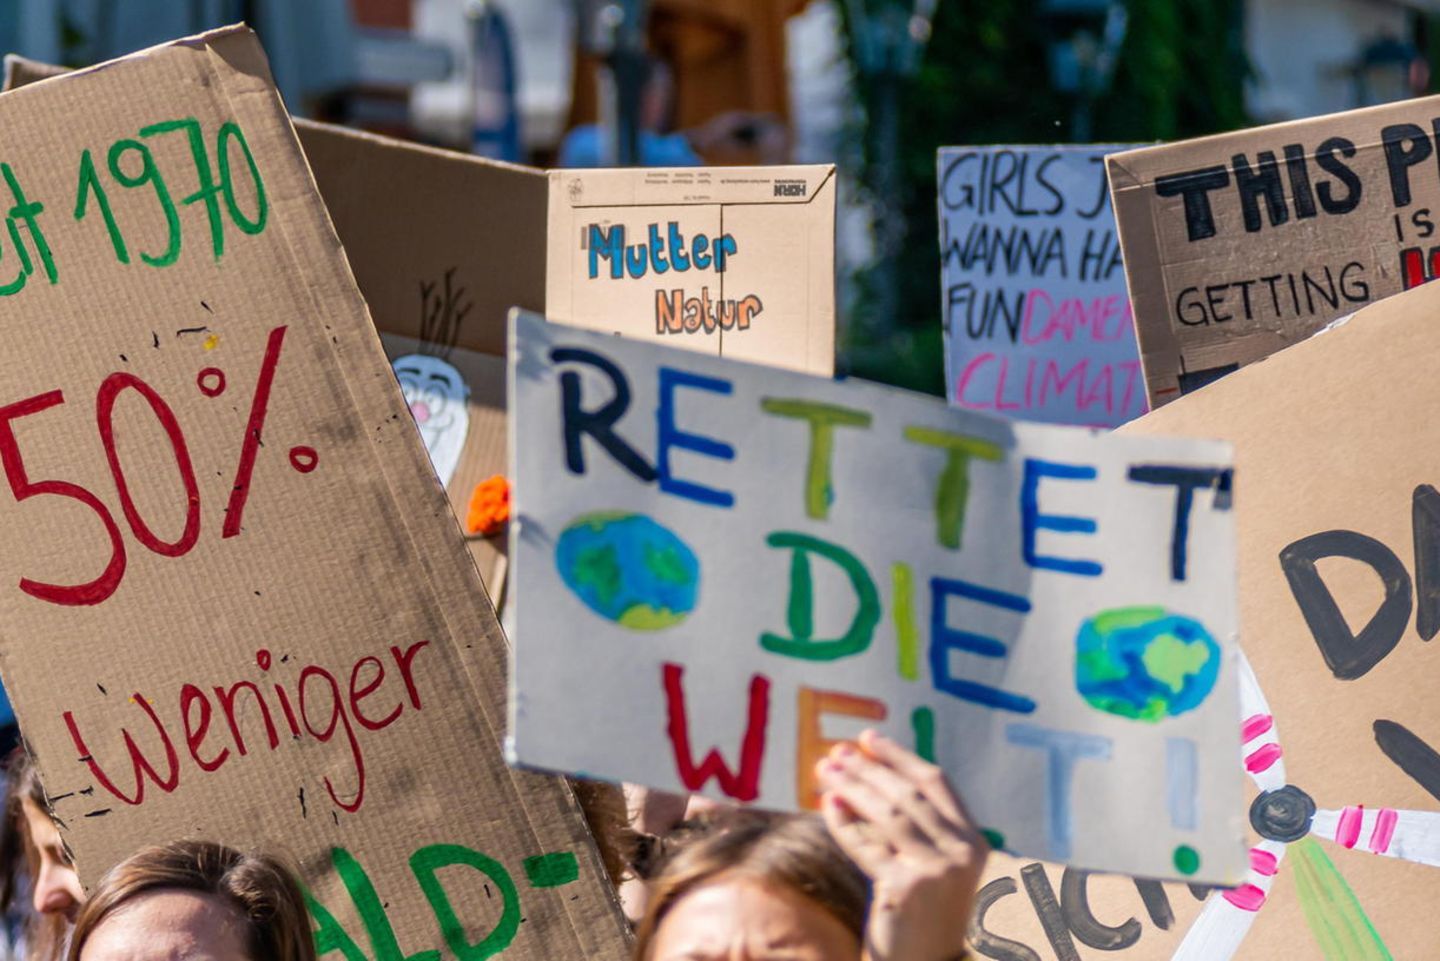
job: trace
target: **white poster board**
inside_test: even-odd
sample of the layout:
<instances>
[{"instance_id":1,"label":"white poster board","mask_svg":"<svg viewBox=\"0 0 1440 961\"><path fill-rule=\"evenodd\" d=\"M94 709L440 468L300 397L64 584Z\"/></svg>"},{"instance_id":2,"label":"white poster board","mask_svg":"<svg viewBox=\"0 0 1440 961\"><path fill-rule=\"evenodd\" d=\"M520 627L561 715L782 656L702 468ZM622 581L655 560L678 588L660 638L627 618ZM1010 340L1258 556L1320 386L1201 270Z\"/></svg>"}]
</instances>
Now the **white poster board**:
<instances>
[{"instance_id":1,"label":"white poster board","mask_svg":"<svg viewBox=\"0 0 1440 961\"><path fill-rule=\"evenodd\" d=\"M814 805L813 765L834 740L874 725L943 765L1000 847L1097 869L1234 884L1244 874L1244 811L1238 757L1232 454L1225 443L1127 436L1008 422L877 385L843 383L560 326L518 311L512 315L510 386L515 622L509 747L512 762L795 810Z\"/></svg>"},{"instance_id":2,"label":"white poster board","mask_svg":"<svg viewBox=\"0 0 1440 961\"><path fill-rule=\"evenodd\" d=\"M941 147L937 162L947 397L955 405L1023 420L1113 428L1147 411L1146 395L1103 157L1123 145Z\"/></svg>"}]
</instances>

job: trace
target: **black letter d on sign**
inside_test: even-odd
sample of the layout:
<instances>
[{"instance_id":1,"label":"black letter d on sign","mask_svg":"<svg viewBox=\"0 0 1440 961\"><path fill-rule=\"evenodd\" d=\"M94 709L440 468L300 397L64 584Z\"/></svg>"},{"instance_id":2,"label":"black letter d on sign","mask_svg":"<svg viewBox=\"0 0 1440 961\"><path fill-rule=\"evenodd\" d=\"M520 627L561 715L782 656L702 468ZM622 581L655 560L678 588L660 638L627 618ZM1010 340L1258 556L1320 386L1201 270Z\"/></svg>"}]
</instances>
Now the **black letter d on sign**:
<instances>
[{"instance_id":1,"label":"black letter d on sign","mask_svg":"<svg viewBox=\"0 0 1440 961\"><path fill-rule=\"evenodd\" d=\"M1401 560L1387 547L1373 538L1351 531L1335 530L1314 534L1290 544L1280 552L1279 559L1294 597L1325 661L1336 677L1348 681L1362 677L1394 649L1408 626L1411 610L1412 588L1410 578ZM1316 569L1316 561L1329 557L1344 557L1360 561L1371 567L1384 583L1385 599L1358 635L1353 635L1333 596Z\"/></svg>"}]
</instances>

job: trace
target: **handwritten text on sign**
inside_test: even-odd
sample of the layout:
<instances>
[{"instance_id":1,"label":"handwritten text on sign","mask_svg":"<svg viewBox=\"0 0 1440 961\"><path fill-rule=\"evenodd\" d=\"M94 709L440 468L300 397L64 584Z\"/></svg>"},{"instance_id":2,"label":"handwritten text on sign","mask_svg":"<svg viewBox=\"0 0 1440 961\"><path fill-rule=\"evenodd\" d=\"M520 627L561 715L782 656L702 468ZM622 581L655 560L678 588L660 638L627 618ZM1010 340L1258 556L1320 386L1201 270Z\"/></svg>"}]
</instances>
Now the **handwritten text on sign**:
<instances>
[{"instance_id":1,"label":"handwritten text on sign","mask_svg":"<svg viewBox=\"0 0 1440 961\"><path fill-rule=\"evenodd\" d=\"M1237 765L1231 459L1226 445L1014 424L875 386L832 382L564 328L516 315L510 383L519 544L515 560L516 650L511 733L518 762L792 809L813 806L812 766L832 741L871 724L887 730L949 770L996 841L1008 849L1106 870L1233 882L1242 871L1243 808Z\"/></svg>"},{"instance_id":2,"label":"handwritten text on sign","mask_svg":"<svg viewBox=\"0 0 1440 961\"><path fill-rule=\"evenodd\" d=\"M1044 147L944 148L938 154L938 187L946 340L947 396L958 406L1001 413L1025 420L1114 427L1144 412L1146 405L1132 318L1102 157L1110 147Z\"/></svg>"},{"instance_id":3,"label":"handwritten text on sign","mask_svg":"<svg viewBox=\"0 0 1440 961\"><path fill-rule=\"evenodd\" d=\"M739 244L730 232L710 237L704 231L687 236L677 220L662 224L653 221L634 231L633 243L627 236L625 223L589 224L581 242L587 254L587 278L592 281L604 276L614 281L644 281L655 286L655 334L713 332L719 330L749 330L752 319L764 310L763 302L754 294L725 299L722 294L727 258L739 254ZM707 284L696 294L681 285L692 269L697 277L704 278L713 269L714 292ZM673 279L663 276L673 272Z\"/></svg>"}]
</instances>

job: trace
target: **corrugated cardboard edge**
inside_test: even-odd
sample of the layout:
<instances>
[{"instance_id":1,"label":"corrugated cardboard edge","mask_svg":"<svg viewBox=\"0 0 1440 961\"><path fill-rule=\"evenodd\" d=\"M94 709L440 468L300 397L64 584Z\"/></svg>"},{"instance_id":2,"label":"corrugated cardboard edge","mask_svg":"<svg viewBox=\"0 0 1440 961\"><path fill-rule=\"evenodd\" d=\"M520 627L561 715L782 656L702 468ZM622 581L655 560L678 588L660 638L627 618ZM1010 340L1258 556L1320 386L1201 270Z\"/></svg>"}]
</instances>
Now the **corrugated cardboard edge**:
<instances>
[{"instance_id":1,"label":"corrugated cardboard edge","mask_svg":"<svg viewBox=\"0 0 1440 961\"><path fill-rule=\"evenodd\" d=\"M823 315L813 309L807 319L805 371L829 377L835 373L837 324L836 307L839 293L835 268L837 185L836 166L827 165L827 173L813 192L809 202L813 202L825 194L824 215L828 223L820 264L811 273L810 304L825 303L830 307ZM724 356L724 331L720 353ZM815 256L815 245L811 244L811 256Z\"/></svg>"},{"instance_id":2,"label":"corrugated cardboard edge","mask_svg":"<svg viewBox=\"0 0 1440 961\"><path fill-rule=\"evenodd\" d=\"M18 54L9 53L4 56L4 70L3 89L7 91L42 80L68 73L69 69L64 67L35 61Z\"/></svg>"},{"instance_id":3,"label":"corrugated cardboard edge","mask_svg":"<svg viewBox=\"0 0 1440 961\"><path fill-rule=\"evenodd\" d=\"M1240 138L1280 142L1289 132L1333 125L1342 115L1348 122L1363 122L1375 116L1400 110L1422 111L1428 106L1440 113L1440 94L1429 96L1359 108L1214 134L1168 144L1158 144L1125 151L1115 155L1137 184L1150 185L1159 169L1161 158L1174 156L1179 152L1207 155L1220 144L1233 143Z\"/></svg>"},{"instance_id":4,"label":"corrugated cardboard edge","mask_svg":"<svg viewBox=\"0 0 1440 961\"><path fill-rule=\"evenodd\" d=\"M427 239L446 237L446 254L455 257L435 267L453 266L470 278L468 285L473 310L457 335L456 346L503 359L506 314L513 305L539 310L544 306L548 181L544 171L317 122L297 120L295 126L333 220L337 223L365 295L376 299L372 306L379 330L407 337L420 337L420 330L391 297L400 287L393 274L384 267L390 258L376 249L390 246L382 210L399 218L393 197L420 198L437 183L451 190L470 189L472 194L450 206L428 203L424 217L454 216L455 220L431 224ZM395 185L395 194L374 202L366 195L384 189L385 177L403 174L416 179ZM427 224L418 212L410 221L394 224L401 236ZM494 216L486 218L487 206L499 208Z\"/></svg>"},{"instance_id":5,"label":"corrugated cardboard edge","mask_svg":"<svg viewBox=\"0 0 1440 961\"><path fill-rule=\"evenodd\" d=\"M1106 157L1106 168L1117 233L1124 261L1124 271L1150 409L1156 409L1180 396L1179 381L1180 354L1178 341L1170 324L1161 264L1158 228L1153 219L1154 210L1140 180L1127 165L1127 159L1138 151L1126 151Z\"/></svg>"},{"instance_id":6,"label":"corrugated cardboard edge","mask_svg":"<svg viewBox=\"0 0 1440 961\"><path fill-rule=\"evenodd\" d=\"M418 550L412 517L449 517L459 536L447 539L448 556L443 564L426 564L425 573L432 589L429 601L446 622L449 633L457 640L475 632L462 630L460 625L481 625L478 643L461 644L456 653L468 674L480 719L491 735L491 744L476 747L499 749L504 728L500 724L507 684L505 662L483 656L488 652L505 652L510 646L493 613L481 579L445 495L427 465L429 460L417 431L398 431L386 439L413 446L411 458L376 457L395 503L395 470L424 469L421 486L430 492L430 504L418 504L401 518L415 554L425 561L428 553ZM601 880L601 917L569 898L558 901L568 916L576 950L584 956L623 961L629 934L613 890L604 885L605 869L572 791L563 779L506 768L515 795L530 802L520 806L536 850L573 849L587 860L588 876ZM292 254L295 283L318 317L363 315L370 322L353 342L332 341L332 355L350 385L352 369L391 369L327 210L319 203L308 206L315 216L314 233L332 244L339 257L325 258L320 265ZM29 88L58 78L104 71L120 61L141 58L166 47L181 45L207 50L212 58L224 58L240 71L269 77L268 64L251 56L250 29L234 24L171 44L163 44L83 70L72 71L11 55L6 60L6 96L24 96ZM292 152L316 197L320 194L293 127L284 113L263 110L256 127L271 127L276 139ZM389 423L410 415L405 408L392 402L368 410L351 390L351 403L361 418L373 423ZM220 48L244 37L248 49L236 50L233 62ZM371 354L356 368L344 361L346 354ZM293 252L294 245L280 221L277 225ZM336 331L348 333L344 324L336 324ZM282 130L272 129L279 118Z\"/></svg>"},{"instance_id":7,"label":"corrugated cardboard edge","mask_svg":"<svg viewBox=\"0 0 1440 961\"><path fill-rule=\"evenodd\" d=\"M735 167L605 168L549 170L552 203L558 208L581 209L595 207L659 205L675 206L715 204L727 206L743 204L785 205L809 205L824 186L834 180L836 169L834 164L789 164L753 168ZM802 180L808 185L804 196L780 196L766 195L754 200L719 200L651 199L642 204L635 199L636 190L628 187L646 175L665 176L705 174L723 180L727 175L736 176L747 171L760 171L767 175L783 173L792 175L789 179ZM580 199L572 198L561 182L581 178L588 185ZM683 184L670 184L678 192L697 189ZM723 183L709 184L709 190L725 190ZM656 184L650 184L649 193L659 192Z\"/></svg>"},{"instance_id":8,"label":"corrugated cardboard edge","mask_svg":"<svg viewBox=\"0 0 1440 961\"><path fill-rule=\"evenodd\" d=\"M354 128L297 117L291 119L298 131L315 131L344 138L351 141L368 143L383 149L400 149L428 155L449 161L477 162L488 166L539 177L545 176L546 172L530 166L475 156L418 142L402 140Z\"/></svg>"}]
</instances>

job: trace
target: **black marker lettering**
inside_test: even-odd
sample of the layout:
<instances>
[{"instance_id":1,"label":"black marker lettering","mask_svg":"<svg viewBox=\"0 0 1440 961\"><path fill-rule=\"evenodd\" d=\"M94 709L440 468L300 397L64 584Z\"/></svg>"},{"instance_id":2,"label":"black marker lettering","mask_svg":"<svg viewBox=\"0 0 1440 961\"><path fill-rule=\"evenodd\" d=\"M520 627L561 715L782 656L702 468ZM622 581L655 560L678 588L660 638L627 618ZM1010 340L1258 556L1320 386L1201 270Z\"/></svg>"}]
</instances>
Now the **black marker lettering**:
<instances>
[{"instance_id":1,"label":"black marker lettering","mask_svg":"<svg viewBox=\"0 0 1440 961\"><path fill-rule=\"evenodd\" d=\"M1162 465L1134 465L1128 472L1129 480L1136 483L1175 486L1176 500L1171 546L1171 579L1180 583L1186 579L1187 548L1190 516L1195 490L1213 487L1215 492L1213 506L1217 511L1230 509L1233 471L1229 469L1197 468Z\"/></svg>"},{"instance_id":2,"label":"black marker lettering","mask_svg":"<svg viewBox=\"0 0 1440 961\"><path fill-rule=\"evenodd\" d=\"M1373 728L1376 741L1383 753L1436 799L1440 801L1440 755L1423 740L1399 723L1383 719L1374 721Z\"/></svg>"},{"instance_id":3,"label":"black marker lettering","mask_svg":"<svg viewBox=\"0 0 1440 961\"><path fill-rule=\"evenodd\" d=\"M1402 562L1388 547L1373 538L1351 531L1333 530L1310 535L1285 547L1278 557L1297 604L1327 665L1338 679L1353 680L1365 675L1395 648L1408 626L1411 608L1411 582ZM1331 557L1346 557L1369 565L1384 583L1385 599L1358 635L1352 633L1345 618L1315 565L1318 560Z\"/></svg>"},{"instance_id":4,"label":"black marker lettering","mask_svg":"<svg viewBox=\"0 0 1440 961\"><path fill-rule=\"evenodd\" d=\"M1109 926L1098 920L1091 910L1088 899L1088 872L1067 867L1062 875L1061 898L1062 911L1069 927L1076 938L1089 947L1107 951L1115 951L1127 948L1138 942L1142 933L1142 926L1134 916L1116 926Z\"/></svg>"},{"instance_id":5,"label":"black marker lettering","mask_svg":"<svg viewBox=\"0 0 1440 961\"><path fill-rule=\"evenodd\" d=\"M621 369L605 357L586 349L561 347L551 351L551 360L555 363L577 362L591 365L609 377L615 395L598 409L587 411L582 406L582 388L580 375L572 370L560 374L562 397L562 428L568 469L573 473L583 475L585 471L583 436L587 433L623 467L641 481L648 482L656 480L657 472L638 452L616 434L614 427L627 410L631 397L629 385Z\"/></svg>"},{"instance_id":6,"label":"black marker lettering","mask_svg":"<svg viewBox=\"0 0 1440 961\"><path fill-rule=\"evenodd\" d=\"M1055 893L1042 864L1032 862L1021 869L1021 878L1045 933L1059 961L1081 961Z\"/></svg>"},{"instance_id":7,"label":"black marker lettering","mask_svg":"<svg viewBox=\"0 0 1440 961\"><path fill-rule=\"evenodd\" d=\"M1414 546L1416 629L1422 640L1430 641L1440 629L1440 494L1432 485L1419 485L1414 490L1412 502L1412 526Z\"/></svg>"},{"instance_id":8,"label":"black marker lettering","mask_svg":"<svg viewBox=\"0 0 1440 961\"><path fill-rule=\"evenodd\" d=\"M1221 165L1158 178L1155 182L1156 193L1163 197L1182 196L1188 240L1192 242L1214 236L1216 232L1212 209L1208 197L1208 192L1228 186L1230 179L1227 169Z\"/></svg>"},{"instance_id":9,"label":"black marker lettering","mask_svg":"<svg viewBox=\"0 0 1440 961\"><path fill-rule=\"evenodd\" d=\"M1270 224L1276 227L1288 221L1289 213L1286 203L1284 187L1275 155L1270 151L1263 151L1258 154L1257 170L1252 168L1247 158L1242 154L1235 154L1231 160L1234 171L1237 190L1241 202L1244 226L1247 232L1259 232L1263 225L1258 201L1263 197L1266 203Z\"/></svg>"},{"instance_id":10,"label":"black marker lettering","mask_svg":"<svg viewBox=\"0 0 1440 961\"><path fill-rule=\"evenodd\" d=\"M1340 137L1331 137L1322 143L1316 152L1315 159L1317 165L1332 176L1347 189L1343 197L1337 198L1330 183L1320 183L1316 189L1320 207L1329 214L1346 214L1358 207L1362 195L1362 182L1356 173L1346 164L1335 156L1337 153L1348 159L1356 155L1356 147L1351 141Z\"/></svg>"},{"instance_id":11,"label":"black marker lettering","mask_svg":"<svg viewBox=\"0 0 1440 961\"><path fill-rule=\"evenodd\" d=\"M988 909L1003 898L1016 893L1018 884L1012 877L999 877L987 884L977 893L975 911L969 933L969 939L975 952L994 961L1042 961L1041 956L1025 944L1002 937L987 930L984 926Z\"/></svg>"},{"instance_id":12,"label":"black marker lettering","mask_svg":"<svg viewBox=\"0 0 1440 961\"><path fill-rule=\"evenodd\" d=\"M1381 133L1394 206L1398 208L1408 206L1411 202L1411 193L1408 168L1427 159L1434 149L1424 130L1415 124L1405 123L1387 126Z\"/></svg>"}]
</instances>

